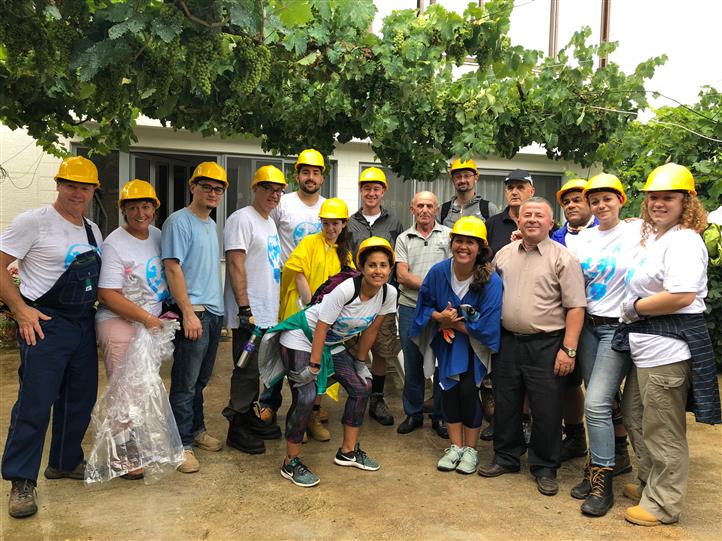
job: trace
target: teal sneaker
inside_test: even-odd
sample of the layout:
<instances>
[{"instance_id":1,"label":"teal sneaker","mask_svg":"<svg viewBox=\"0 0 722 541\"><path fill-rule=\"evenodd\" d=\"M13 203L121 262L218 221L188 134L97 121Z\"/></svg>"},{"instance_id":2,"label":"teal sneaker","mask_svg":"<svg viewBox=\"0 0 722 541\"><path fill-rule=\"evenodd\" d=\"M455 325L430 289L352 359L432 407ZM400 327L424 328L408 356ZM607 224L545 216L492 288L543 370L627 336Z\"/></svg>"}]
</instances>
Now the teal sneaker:
<instances>
[{"instance_id":1,"label":"teal sneaker","mask_svg":"<svg viewBox=\"0 0 722 541\"><path fill-rule=\"evenodd\" d=\"M468 446L462 449L462 456L456 468L456 472L463 474L471 474L475 473L478 466L478 454L476 449Z\"/></svg>"},{"instance_id":2,"label":"teal sneaker","mask_svg":"<svg viewBox=\"0 0 722 541\"><path fill-rule=\"evenodd\" d=\"M312 487L318 485L321 480L314 474L302 463L298 457L295 457L287 464L282 465L280 472L283 477L289 480L296 485L302 487Z\"/></svg>"},{"instance_id":3,"label":"teal sneaker","mask_svg":"<svg viewBox=\"0 0 722 541\"><path fill-rule=\"evenodd\" d=\"M334 458L334 463L341 466L350 466L369 471L375 471L379 469L380 465L366 454L360 447L361 446L357 443L353 451L344 452L339 448L335 457Z\"/></svg>"},{"instance_id":4,"label":"teal sneaker","mask_svg":"<svg viewBox=\"0 0 722 541\"><path fill-rule=\"evenodd\" d=\"M451 444L451 446L445 450L445 452L437 464L437 469L441 471L452 471L456 469L462 457L463 450L454 444Z\"/></svg>"}]
</instances>

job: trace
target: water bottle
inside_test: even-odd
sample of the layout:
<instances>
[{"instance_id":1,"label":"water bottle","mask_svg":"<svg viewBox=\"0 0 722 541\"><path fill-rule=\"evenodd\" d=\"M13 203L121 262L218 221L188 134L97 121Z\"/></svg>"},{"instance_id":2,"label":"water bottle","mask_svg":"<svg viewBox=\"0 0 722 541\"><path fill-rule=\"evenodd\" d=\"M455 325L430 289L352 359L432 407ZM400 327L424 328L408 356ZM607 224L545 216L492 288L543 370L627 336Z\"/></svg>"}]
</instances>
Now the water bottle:
<instances>
[{"instance_id":1,"label":"water bottle","mask_svg":"<svg viewBox=\"0 0 722 541\"><path fill-rule=\"evenodd\" d=\"M257 351L263 335L263 331L258 326L254 326L251 336L244 345L238 361L236 364L238 368L244 368L248 363L251 354Z\"/></svg>"}]
</instances>

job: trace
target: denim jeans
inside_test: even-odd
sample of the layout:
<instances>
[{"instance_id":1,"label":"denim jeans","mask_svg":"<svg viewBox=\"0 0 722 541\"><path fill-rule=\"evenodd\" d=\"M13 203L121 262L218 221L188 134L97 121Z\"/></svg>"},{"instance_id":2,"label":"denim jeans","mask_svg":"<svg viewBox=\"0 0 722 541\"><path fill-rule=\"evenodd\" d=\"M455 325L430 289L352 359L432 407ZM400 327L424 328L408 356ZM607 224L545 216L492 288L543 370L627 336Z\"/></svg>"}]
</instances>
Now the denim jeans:
<instances>
[{"instance_id":1,"label":"denim jeans","mask_svg":"<svg viewBox=\"0 0 722 541\"><path fill-rule=\"evenodd\" d=\"M171 373L171 384L169 399L184 448L190 448L196 435L205 430L203 403L203 392L212 374L222 326L222 317L206 311L196 313L202 325L202 334L198 340L192 341L185 338L182 330L177 333L175 341L174 361Z\"/></svg>"},{"instance_id":2,"label":"denim jeans","mask_svg":"<svg viewBox=\"0 0 722 541\"><path fill-rule=\"evenodd\" d=\"M616 352L611 347L611 340L618 325L595 325L586 319L579 339L578 358L586 388L585 401L585 416L589 437L589 445L592 464L599 466L610 467L614 466L615 439L612 418L613 402L622 382L631 369L632 363L628 355Z\"/></svg>"},{"instance_id":3,"label":"denim jeans","mask_svg":"<svg viewBox=\"0 0 722 541\"><path fill-rule=\"evenodd\" d=\"M405 377L402 398L405 415L419 419L423 417L423 410L425 383L423 368L423 358L418 347L408 335L414 318L415 308L399 305L398 311L399 317L399 331L401 344L403 352ZM441 391L436 379L433 384L433 396L434 406L431 419L442 419L441 404Z\"/></svg>"}]
</instances>

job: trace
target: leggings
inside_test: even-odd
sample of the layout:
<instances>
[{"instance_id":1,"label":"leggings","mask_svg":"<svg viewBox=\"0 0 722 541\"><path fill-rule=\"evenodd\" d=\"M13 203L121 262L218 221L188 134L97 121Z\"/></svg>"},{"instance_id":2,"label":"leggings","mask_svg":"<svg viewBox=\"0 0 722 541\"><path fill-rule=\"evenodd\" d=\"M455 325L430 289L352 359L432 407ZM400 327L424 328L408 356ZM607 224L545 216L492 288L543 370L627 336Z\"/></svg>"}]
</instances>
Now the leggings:
<instances>
[{"instance_id":1,"label":"leggings","mask_svg":"<svg viewBox=\"0 0 722 541\"><path fill-rule=\"evenodd\" d=\"M447 390L442 390L442 406L444 418L447 423L460 423L469 428L480 428L483 415L481 401L479 395L479 389L476 384L475 379L473 363L473 353L470 353L469 365L466 371L459 375L459 382L453 387Z\"/></svg>"},{"instance_id":2,"label":"leggings","mask_svg":"<svg viewBox=\"0 0 722 541\"><path fill-rule=\"evenodd\" d=\"M355 371L353 358L345 350L332 356L336 380L342 385L348 394L341 423L348 426L358 427L362 425L364 414L371 392L371 379L361 379ZM287 415L285 437L290 443L301 443L303 438L313 406L317 391L315 381L299 387L290 382L292 402ZM299 371L309 365L310 359L310 353L291 349L281 346L281 357L285 368L287 372L291 370Z\"/></svg>"}]
</instances>

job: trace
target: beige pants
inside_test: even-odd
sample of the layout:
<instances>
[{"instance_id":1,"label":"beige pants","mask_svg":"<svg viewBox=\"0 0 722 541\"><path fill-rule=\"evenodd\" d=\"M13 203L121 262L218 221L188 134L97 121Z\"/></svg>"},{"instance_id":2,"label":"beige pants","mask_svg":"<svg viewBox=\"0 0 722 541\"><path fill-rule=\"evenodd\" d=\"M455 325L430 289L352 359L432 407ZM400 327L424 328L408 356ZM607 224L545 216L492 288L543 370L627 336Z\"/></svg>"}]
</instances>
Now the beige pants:
<instances>
[{"instance_id":1,"label":"beige pants","mask_svg":"<svg viewBox=\"0 0 722 541\"><path fill-rule=\"evenodd\" d=\"M678 522L687 488L689 459L686 435L686 417L685 408L691 381L691 372L687 360L675 363L651 368L633 368L626 381L623 405L624 422L638 460L638 478L645 483L640 505L663 523Z\"/></svg>"},{"instance_id":2,"label":"beige pants","mask_svg":"<svg viewBox=\"0 0 722 541\"><path fill-rule=\"evenodd\" d=\"M106 371L107 379L110 380L114 369L118 368L123 362L130 342L135 332L132 324L124 319L117 317L104 320L96 324L96 330L97 340L102 352Z\"/></svg>"}]
</instances>

